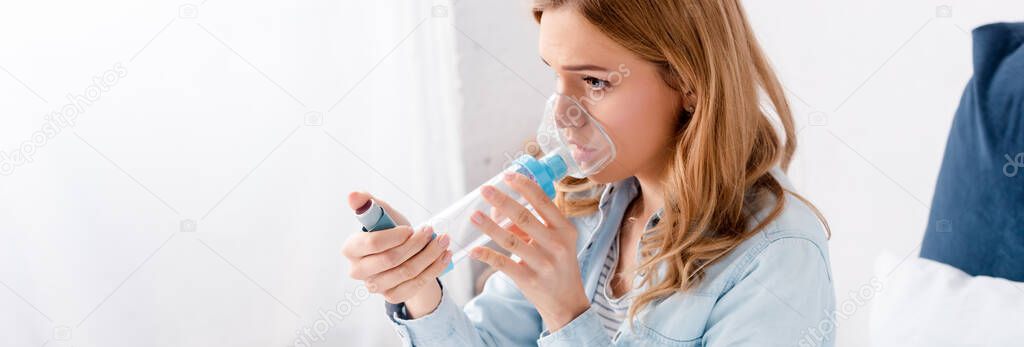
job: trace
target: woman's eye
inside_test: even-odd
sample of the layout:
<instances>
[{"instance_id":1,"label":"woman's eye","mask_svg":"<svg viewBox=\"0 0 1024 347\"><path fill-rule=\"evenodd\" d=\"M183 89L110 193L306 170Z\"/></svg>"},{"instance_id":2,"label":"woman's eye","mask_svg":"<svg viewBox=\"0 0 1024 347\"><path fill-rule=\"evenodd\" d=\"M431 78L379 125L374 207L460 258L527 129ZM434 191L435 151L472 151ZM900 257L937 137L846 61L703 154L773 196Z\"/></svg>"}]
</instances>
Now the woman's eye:
<instances>
[{"instance_id":1,"label":"woman's eye","mask_svg":"<svg viewBox=\"0 0 1024 347\"><path fill-rule=\"evenodd\" d=\"M605 80L600 79L593 77L588 76L583 78L583 79L588 85L592 90L601 90L605 89L609 86L609 82Z\"/></svg>"}]
</instances>

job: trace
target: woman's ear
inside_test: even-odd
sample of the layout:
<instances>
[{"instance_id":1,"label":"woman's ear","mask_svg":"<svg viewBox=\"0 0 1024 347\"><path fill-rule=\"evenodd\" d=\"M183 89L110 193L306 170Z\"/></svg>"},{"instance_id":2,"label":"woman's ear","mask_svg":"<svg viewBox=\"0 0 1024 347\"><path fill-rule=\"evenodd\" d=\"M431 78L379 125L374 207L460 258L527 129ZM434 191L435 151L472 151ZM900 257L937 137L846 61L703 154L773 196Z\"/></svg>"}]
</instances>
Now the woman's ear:
<instances>
[{"instance_id":1,"label":"woman's ear","mask_svg":"<svg viewBox=\"0 0 1024 347\"><path fill-rule=\"evenodd\" d=\"M689 90L684 93L682 103L684 111L690 114L694 114L696 103L696 99L695 94L691 91L693 90Z\"/></svg>"}]
</instances>

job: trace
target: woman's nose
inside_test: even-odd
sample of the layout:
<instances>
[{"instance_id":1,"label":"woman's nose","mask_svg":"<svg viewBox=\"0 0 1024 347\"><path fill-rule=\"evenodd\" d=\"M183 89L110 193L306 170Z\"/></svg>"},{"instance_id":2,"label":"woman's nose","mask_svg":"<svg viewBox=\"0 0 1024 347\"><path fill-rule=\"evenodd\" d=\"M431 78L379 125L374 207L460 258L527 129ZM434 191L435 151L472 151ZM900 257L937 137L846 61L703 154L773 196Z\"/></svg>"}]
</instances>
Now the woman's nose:
<instances>
[{"instance_id":1,"label":"woman's nose","mask_svg":"<svg viewBox=\"0 0 1024 347\"><path fill-rule=\"evenodd\" d=\"M580 128L586 125L588 121L586 112L581 104L570 96L564 95L560 95L555 101L555 119L556 123L559 128Z\"/></svg>"}]
</instances>

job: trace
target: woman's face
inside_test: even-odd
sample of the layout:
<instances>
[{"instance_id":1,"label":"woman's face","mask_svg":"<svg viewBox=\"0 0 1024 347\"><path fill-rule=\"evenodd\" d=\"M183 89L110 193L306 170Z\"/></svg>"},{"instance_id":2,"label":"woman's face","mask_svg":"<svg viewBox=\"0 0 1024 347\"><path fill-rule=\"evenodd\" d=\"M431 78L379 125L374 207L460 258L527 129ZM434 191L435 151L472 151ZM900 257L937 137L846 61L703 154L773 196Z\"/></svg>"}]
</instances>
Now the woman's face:
<instances>
[{"instance_id":1,"label":"woman's face","mask_svg":"<svg viewBox=\"0 0 1024 347\"><path fill-rule=\"evenodd\" d=\"M614 182L630 176L659 173L671 154L669 140L673 133L683 102L680 94L665 83L656 65L642 59L608 37L569 6L544 11L540 25L539 50L541 59L556 72L556 91L577 99L604 128L616 146L616 156L614 161L598 173L590 176L591 180L600 183Z\"/></svg>"}]
</instances>

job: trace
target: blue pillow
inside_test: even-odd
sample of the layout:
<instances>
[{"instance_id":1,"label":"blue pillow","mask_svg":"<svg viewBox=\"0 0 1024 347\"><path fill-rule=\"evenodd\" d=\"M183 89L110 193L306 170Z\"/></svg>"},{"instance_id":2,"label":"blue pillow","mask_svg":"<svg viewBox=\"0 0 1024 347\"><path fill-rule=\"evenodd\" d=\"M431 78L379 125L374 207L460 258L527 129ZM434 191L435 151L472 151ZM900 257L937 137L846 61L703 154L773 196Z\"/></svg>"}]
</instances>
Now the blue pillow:
<instances>
[{"instance_id":1,"label":"blue pillow","mask_svg":"<svg viewBox=\"0 0 1024 347\"><path fill-rule=\"evenodd\" d=\"M972 32L974 75L967 85L954 118L936 187L927 228L920 253L921 257L949 264L973 275L984 275L1024 282L1024 105L1024 23L998 23L979 27Z\"/></svg>"}]
</instances>

